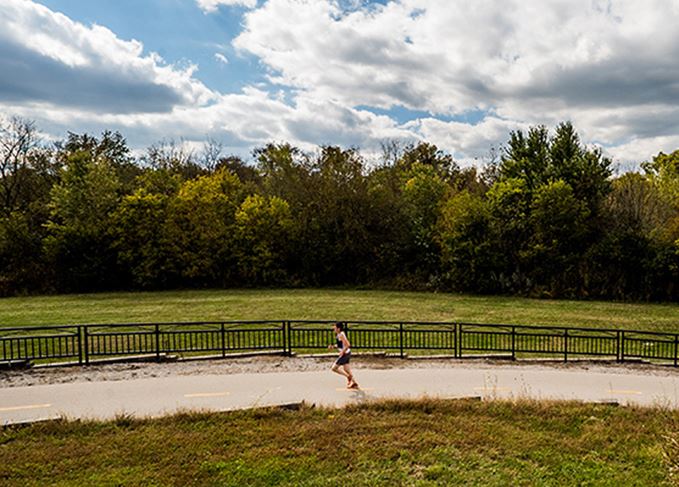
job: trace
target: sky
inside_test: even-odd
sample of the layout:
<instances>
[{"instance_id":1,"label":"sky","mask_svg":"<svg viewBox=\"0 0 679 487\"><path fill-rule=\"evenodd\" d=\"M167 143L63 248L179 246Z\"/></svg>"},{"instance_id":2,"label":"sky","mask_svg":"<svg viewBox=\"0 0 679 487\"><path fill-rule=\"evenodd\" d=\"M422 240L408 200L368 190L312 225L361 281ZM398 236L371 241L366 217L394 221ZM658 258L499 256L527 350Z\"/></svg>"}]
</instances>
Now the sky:
<instances>
[{"instance_id":1,"label":"sky","mask_svg":"<svg viewBox=\"0 0 679 487\"><path fill-rule=\"evenodd\" d=\"M120 131L136 151L163 140L181 140L196 147L209 138L223 144L225 153L245 156L268 142L288 142L308 150L320 145L339 145L377 154L384 141L415 142L425 140L452 154L462 165L479 163L507 141L510 131L541 124L553 127L562 121L571 120L586 144L599 146L619 164L630 168L660 152L679 149L679 0L381 0L0 0L0 113L2 117L20 116L34 121L46 140L63 138L68 131L97 134L106 129Z\"/></svg>"}]
</instances>

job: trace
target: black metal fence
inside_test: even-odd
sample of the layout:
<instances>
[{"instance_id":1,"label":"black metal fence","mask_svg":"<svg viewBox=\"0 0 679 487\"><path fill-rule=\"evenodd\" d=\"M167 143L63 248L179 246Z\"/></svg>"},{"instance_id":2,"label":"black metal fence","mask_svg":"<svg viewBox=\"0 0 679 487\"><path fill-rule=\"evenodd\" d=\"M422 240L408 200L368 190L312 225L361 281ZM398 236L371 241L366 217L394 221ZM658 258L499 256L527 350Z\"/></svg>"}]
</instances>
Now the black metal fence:
<instances>
[{"instance_id":1,"label":"black metal fence","mask_svg":"<svg viewBox=\"0 0 679 487\"><path fill-rule=\"evenodd\" d=\"M43 363L75 362L86 365L95 360L139 356L161 359L163 354L179 354L186 357L209 354L217 357L246 351L266 351L288 354L295 352L313 352L325 348L335 340L329 321L240 321L236 322L207 322L140 324L88 324L65 326L6 328L0 329L0 361L7 364L29 361ZM665 333L609 329L439 322L409 322L362 321L345 323L353 350L382 351L400 356L434 353L459 358L481 356L521 358L530 357L556 358L565 361L575 357L606 358L617 361L641 360L668 363L677 367L679 360L679 333Z\"/></svg>"}]
</instances>

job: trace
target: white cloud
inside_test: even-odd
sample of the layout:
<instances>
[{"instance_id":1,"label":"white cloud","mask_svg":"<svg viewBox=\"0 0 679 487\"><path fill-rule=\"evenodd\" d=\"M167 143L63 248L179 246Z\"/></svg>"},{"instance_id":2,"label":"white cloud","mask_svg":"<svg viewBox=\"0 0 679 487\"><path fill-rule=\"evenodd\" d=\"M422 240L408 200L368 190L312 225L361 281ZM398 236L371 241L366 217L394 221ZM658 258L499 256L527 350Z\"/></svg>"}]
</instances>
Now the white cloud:
<instances>
[{"instance_id":1,"label":"white cloud","mask_svg":"<svg viewBox=\"0 0 679 487\"><path fill-rule=\"evenodd\" d=\"M679 108L679 30L667 27L679 24L679 3L675 0L599 0L505 1L397 0L386 4L343 9L341 3L330 0L272 0L245 15L244 32L233 41L236 49L259 57L268 67L271 81L300 90L317 100L332 100L345 106L369 106L387 109L398 106L454 117L470 110L493 110L506 127L573 119L577 128L601 143L616 144L623 140L642 140L648 136L649 114L658 114L665 123ZM433 120L421 120L415 125L426 134L442 131L442 127L478 134L479 140L487 140L487 124L465 127ZM463 144L455 135L443 139ZM460 146L447 147L462 153ZM606 123L615 119L614 129Z\"/></svg>"},{"instance_id":2,"label":"white cloud","mask_svg":"<svg viewBox=\"0 0 679 487\"><path fill-rule=\"evenodd\" d=\"M219 53L215 53L214 56L217 61L225 65L229 63L228 59L223 54Z\"/></svg>"},{"instance_id":3,"label":"white cloud","mask_svg":"<svg viewBox=\"0 0 679 487\"><path fill-rule=\"evenodd\" d=\"M257 4L257 0L196 0L199 7L203 12L208 13L213 13L217 11L219 5L236 6L243 6L249 8L254 8Z\"/></svg>"},{"instance_id":4,"label":"white cloud","mask_svg":"<svg viewBox=\"0 0 679 487\"><path fill-rule=\"evenodd\" d=\"M421 119L405 124L404 128L409 129L421 139L448 149L455 158L469 163L473 160L481 160L488 156L492 148L499 149L500 144L507 139L510 131L528 128L527 124L503 120L492 115L486 117L483 121L476 125L458 122L447 122L432 118Z\"/></svg>"},{"instance_id":5,"label":"white cloud","mask_svg":"<svg viewBox=\"0 0 679 487\"><path fill-rule=\"evenodd\" d=\"M646 160L659 151L669 152L679 147L679 28L678 0L527 0L523 1L395 0L384 5L357 0L269 0L258 4L256 0L195 0L204 12L214 12L220 5L237 5L251 8L243 15L243 30L232 43L239 53L256 57L274 86L247 87L238 93L213 92L197 79L197 68L168 65L156 54L147 54L139 41L122 39L103 26L85 26L28 0L0 0L0 110L33 118L48 132L120 130L137 146L168 137L202 140L207 134L243 151L270 141L288 141L308 149L317 144L339 144L373 150L384 139L426 139L469 163L506 141L510 130L541 123L551 125L571 119L587 143L598 143L620 160ZM430 114L400 124L395 116L377 115L398 106ZM463 122L470 111L486 113L480 121ZM230 61L219 51L213 55L218 62Z\"/></svg>"},{"instance_id":6,"label":"white cloud","mask_svg":"<svg viewBox=\"0 0 679 487\"><path fill-rule=\"evenodd\" d=\"M205 105L214 97L213 93L194 77L195 65L182 68L166 64L156 53L145 54L141 43L135 40L122 40L107 28L96 25L89 27L71 20L62 14L54 12L45 7L26 0L0 0L0 102L50 103L57 106L126 113L138 111L162 112L171 110L174 105L189 104Z\"/></svg>"}]
</instances>

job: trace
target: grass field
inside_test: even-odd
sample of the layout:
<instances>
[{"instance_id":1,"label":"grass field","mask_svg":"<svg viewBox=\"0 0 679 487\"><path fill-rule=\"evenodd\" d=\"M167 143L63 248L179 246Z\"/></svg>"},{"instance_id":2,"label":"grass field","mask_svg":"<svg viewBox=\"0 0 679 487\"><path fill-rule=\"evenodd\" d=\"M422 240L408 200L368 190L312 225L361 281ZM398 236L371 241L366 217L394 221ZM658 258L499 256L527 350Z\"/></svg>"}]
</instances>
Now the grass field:
<instances>
[{"instance_id":1,"label":"grass field","mask_svg":"<svg viewBox=\"0 0 679 487\"><path fill-rule=\"evenodd\" d=\"M542 300L507 297L472 296L436 293L347 290L228 290L182 291L143 293L118 293L9 298L0 299L0 326L48 325L82 323L117 323L166 321L302 319L337 320L369 320L462 321L478 323L501 323L604 327L679 332L679 304L636 304L590 301Z\"/></svg>"},{"instance_id":2,"label":"grass field","mask_svg":"<svg viewBox=\"0 0 679 487\"><path fill-rule=\"evenodd\" d=\"M577 485L646 486L679 485L679 412L573 403L442 401L422 401L416 402L395 401L338 410L304 408L298 411L266 410L213 414L187 414L155 420L132 420L125 417L109 423L56 422L0 429L0 485L182 485L310 485L499 485Z\"/></svg>"}]
</instances>

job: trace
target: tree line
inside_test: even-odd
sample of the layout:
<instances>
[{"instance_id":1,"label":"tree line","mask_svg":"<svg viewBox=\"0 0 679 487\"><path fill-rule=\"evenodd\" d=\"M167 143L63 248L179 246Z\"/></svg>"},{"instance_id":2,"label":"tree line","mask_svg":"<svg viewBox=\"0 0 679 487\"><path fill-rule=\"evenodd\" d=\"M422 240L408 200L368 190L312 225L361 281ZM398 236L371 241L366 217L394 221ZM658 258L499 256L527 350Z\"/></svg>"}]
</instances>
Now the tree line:
<instances>
[{"instance_id":1,"label":"tree line","mask_svg":"<svg viewBox=\"0 0 679 487\"><path fill-rule=\"evenodd\" d=\"M121 133L105 131L98 136L72 133L58 143L42 142L32 121L14 118L0 122L0 295L111 290L262 286L368 286L554 297L641 300L677 300L679 293L679 151L659 154L636 171L614 176L611 161L597 148L586 147L569 121L550 130L543 126L512 132L503 148L481 169L460 167L450 155L425 142L414 144L385 143L381 160L367 162L358 149L326 146L308 153L286 143L272 143L255 150L251 161L223 155L221 145L211 140L195 154L174 141L157 144L134 156Z\"/></svg>"}]
</instances>

